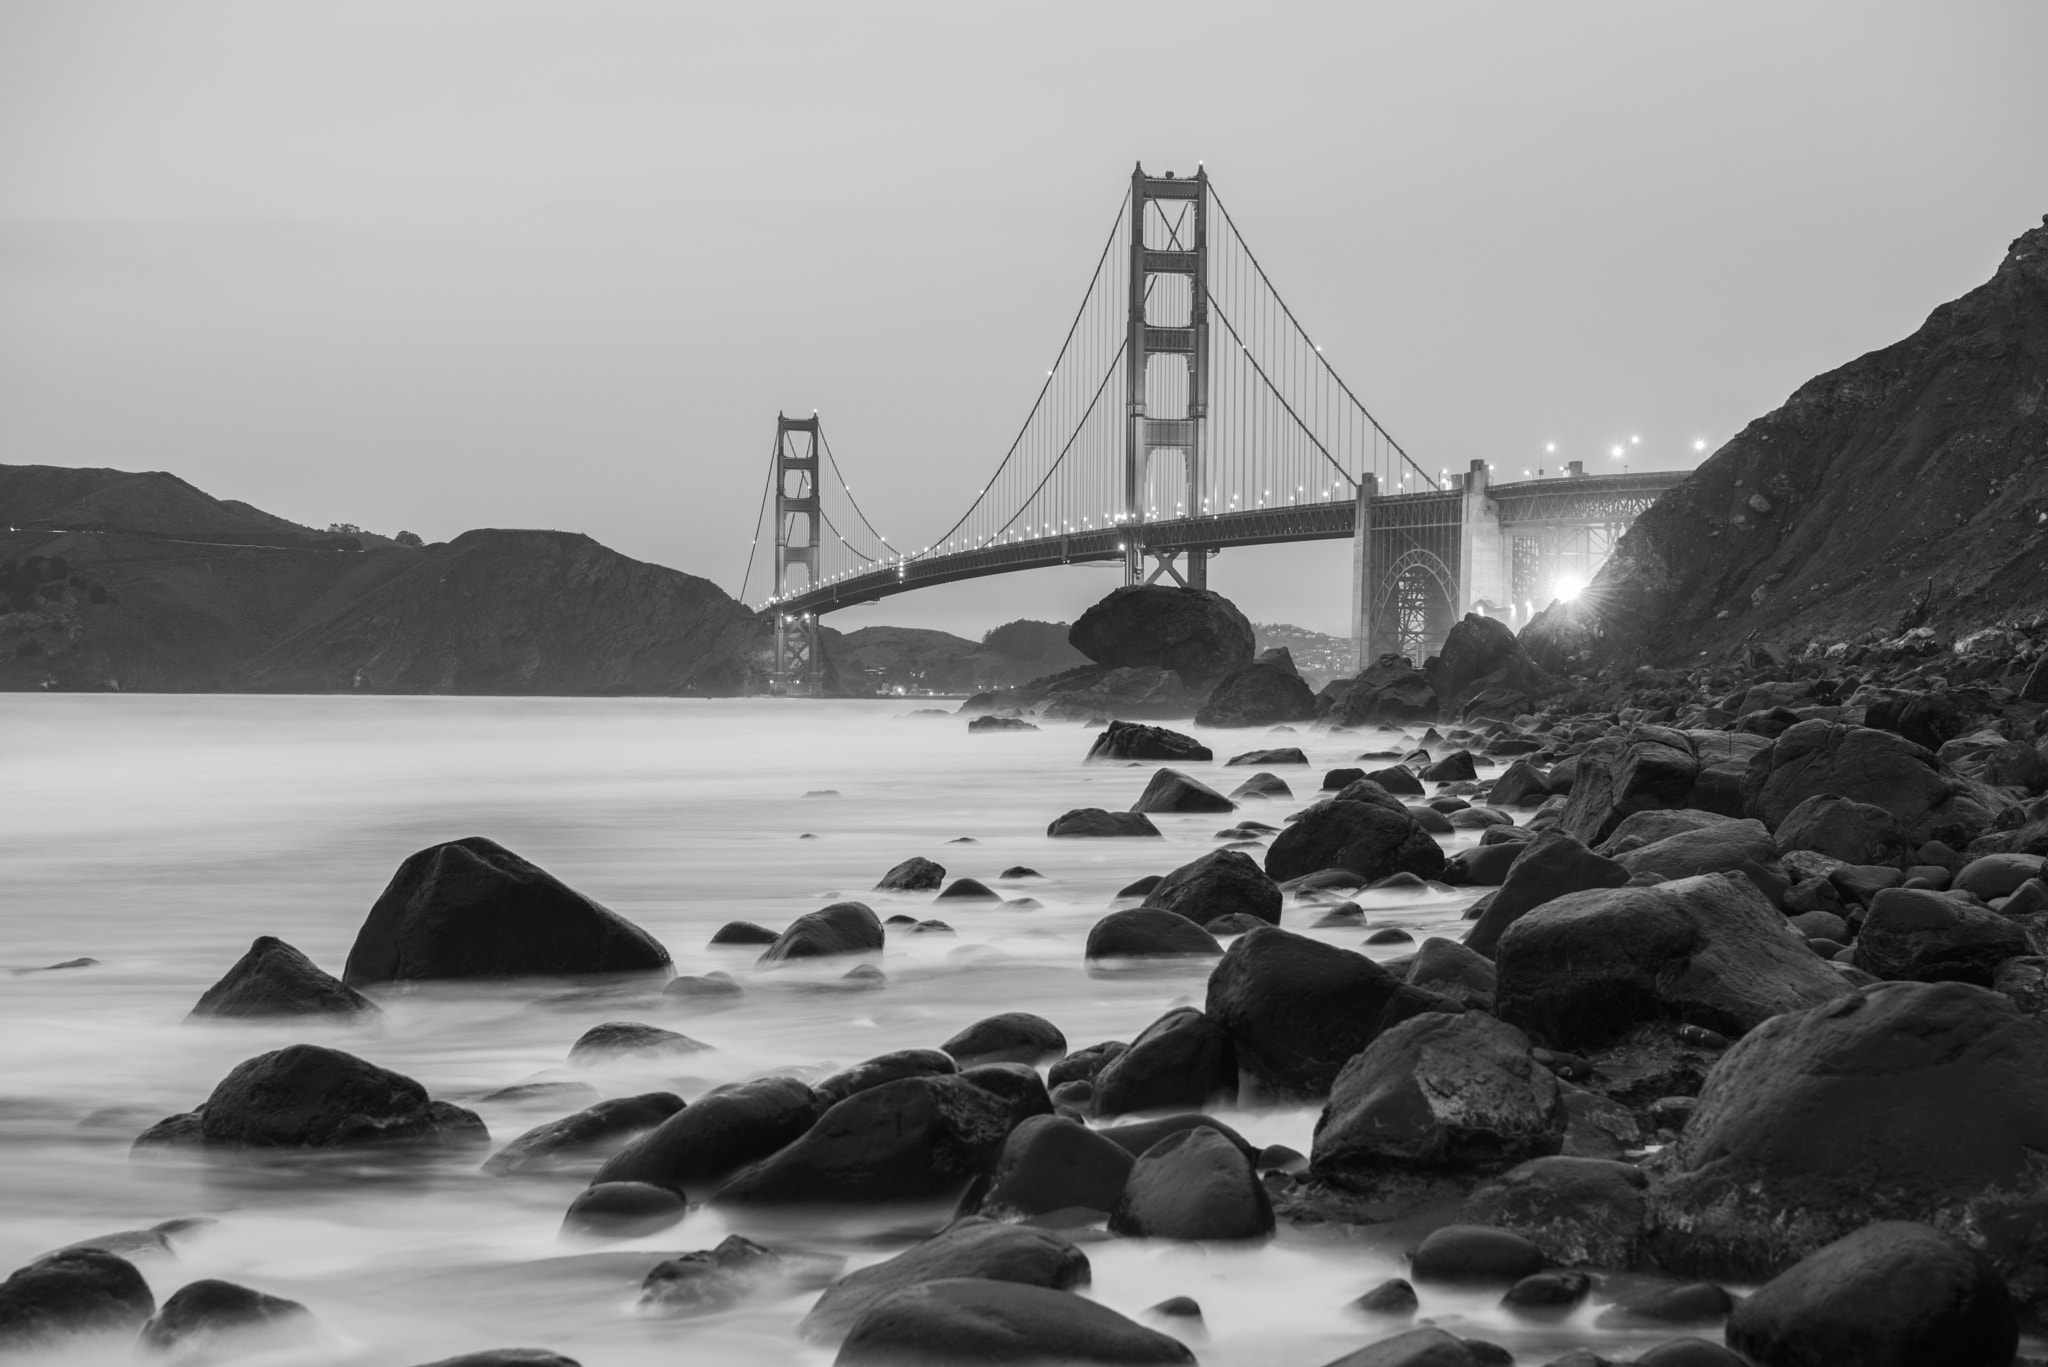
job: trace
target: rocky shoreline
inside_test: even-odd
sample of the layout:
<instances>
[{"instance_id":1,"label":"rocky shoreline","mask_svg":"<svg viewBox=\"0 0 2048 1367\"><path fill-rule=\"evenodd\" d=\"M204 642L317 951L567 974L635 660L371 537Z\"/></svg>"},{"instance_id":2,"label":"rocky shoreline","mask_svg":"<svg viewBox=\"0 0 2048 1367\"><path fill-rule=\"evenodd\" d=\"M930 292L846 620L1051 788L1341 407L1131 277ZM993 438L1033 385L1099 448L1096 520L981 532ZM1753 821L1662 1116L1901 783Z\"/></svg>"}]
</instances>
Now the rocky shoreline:
<instances>
[{"instance_id":1,"label":"rocky shoreline","mask_svg":"<svg viewBox=\"0 0 2048 1367\"><path fill-rule=\"evenodd\" d=\"M811 1080L772 1075L695 1094L563 1099L559 1116L497 1145L477 1113L349 1050L304 1042L251 1057L135 1140L135 1161L253 1162L267 1155L372 1152L391 1165L466 1156L492 1175L587 1171L563 1229L595 1241L660 1232L700 1205L754 1216L837 1208L926 1226L929 1238L869 1267L737 1233L714 1247L646 1260L634 1314L691 1318L769 1296L819 1293L798 1335L843 1363L1190 1362L1201 1354L1202 1307L1183 1295L1132 1318L1086 1298L1090 1249L1121 1238L1255 1246L1278 1237L1376 1241L1409 1257L1407 1277L1359 1290L1357 1367L1536 1362L1417 1316L1437 1287L1494 1298L1515 1322L1669 1329L1639 1364L2009 1364L2048 1308L2048 789L2038 629L2014 629L1996 652L1910 634L1862 653L1604 678L1556 678L1475 617L1420 671L1392 657L1308 700L1319 745L1360 725L1401 727L1402 739L1301 791L1305 754L1282 733L1227 759L1165 726L1113 721L1075 761L1153 771L1131 810L1078 809L1053 818L1049 839L1147 838L1155 815L1210 812L1233 822L1210 853L1126 888L1089 934L1083 957L1096 972L1211 960L1205 993L1114 1040L1069 1039L1057 1023L1012 1001L958 1034ZM198 1000L194 1017L375 1023L378 999L414 983L566 977L618 984L593 998L690 1013L745 996L743 975L681 973L655 937L495 842L471 837L407 858L365 919L339 978L268 935ZM158 1304L124 1253L142 1234L174 1249L181 1229L89 1240L27 1265L0 1284L0 1341L16 1352L95 1335L217 1356L302 1342L317 1324L305 1306L226 1281L195 1280ZM926 919L841 901L774 929L733 922L713 942L759 945L758 976L801 964L825 991L888 992L887 946L1005 894L918 855L881 875L879 896L932 895ZM1481 890L1465 932L1381 961L1298 931L1362 923L1359 895L1428 884ZM586 1030L569 1057L686 1056L705 1047L677 1029L622 1018ZM1321 1105L1309 1151L1251 1143L1212 1110ZM546 1349L465 1356L465 1365L566 1362ZM1585 1367L1609 1361L1583 1346L1544 1361ZM1241 689L1299 710L1293 689Z\"/></svg>"}]
</instances>

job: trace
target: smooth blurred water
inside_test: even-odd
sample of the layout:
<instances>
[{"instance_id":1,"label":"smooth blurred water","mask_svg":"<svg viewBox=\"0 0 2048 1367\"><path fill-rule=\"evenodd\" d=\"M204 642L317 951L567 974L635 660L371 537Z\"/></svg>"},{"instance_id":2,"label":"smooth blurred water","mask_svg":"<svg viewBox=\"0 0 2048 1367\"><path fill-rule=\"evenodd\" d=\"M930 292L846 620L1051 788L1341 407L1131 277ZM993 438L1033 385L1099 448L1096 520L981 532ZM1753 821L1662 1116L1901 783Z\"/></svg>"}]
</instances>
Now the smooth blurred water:
<instances>
[{"instance_id":1,"label":"smooth blurred water","mask_svg":"<svg viewBox=\"0 0 2048 1367\"><path fill-rule=\"evenodd\" d=\"M1082 765L1090 734L1077 727L971 736L957 716L912 716L913 702L7 695L0 715L0 1271L62 1244L186 1216L219 1222L140 1264L160 1299L198 1276L222 1276L307 1303L329 1337L266 1361L405 1365L490 1346L539 1345L605 1364L830 1362L792 1332L815 1293L791 1294L693 1321L642 1318L632 1308L640 1278L663 1254L712 1246L729 1231L871 1262L903 1248L918 1231L845 1215L773 1222L702 1209L662 1235L599 1247L558 1241L561 1213L584 1177L493 1179L462 1163L130 1161L129 1140L158 1117L191 1109L241 1059L302 1039L344 1047L483 1112L497 1144L574 1106L476 1104L481 1093L525 1080L578 1079L611 1096L666 1087L692 1099L712 1085L777 1071L815 1078L888 1049L934 1045L996 1010L1032 1010L1057 1022L1074 1046L1133 1036L1171 1004L1202 998L1207 964L1133 976L1090 976L1080 947L1117 888L1210 850L1229 817L1158 817L1165 841L1048 840L1045 823L1072 806L1129 807L1153 768ZM565 1000L561 983L435 990L389 997L378 1027L182 1023L194 1000L262 933L283 937L338 974L362 917L402 858L424 845L475 833L495 838L655 933L687 973L726 968L747 985L740 1007L685 1016L642 994ZM1207 1365L1320 1364L1384 1334L1345 1303L1400 1268L1398 1250L1285 1226L1273 1245L1249 1249L1109 1241L1090 1244L1095 1298L1130 1315L1176 1293L1201 1301L1207 1332L1189 1341ZM832 991L833 970L752 974L753 950L707 950L711 931L731 918L774 926L840 897L950 921L958 936L891 936L881 992ZM1423 1315L1512 1345L1531 1363L1578 1342L1617 1352L1670 1337L1590 1330L1591 1311L1540 1329L1506 1320L1486 1297L1424 1291ZM914 854L991 883L1011 864L1035 867L1045 878L998 887L1042 901L1039 911L992 910L867 891L888 867ZM680 1060L570 1069L566 1050L590 1024L619 1017L657 1022L715 1046ZM1221 757L1268 744L1302 744L1312 767L1280 770L1305 803L1323 772L1397 736L1207 732L1220 761L1197 772L1225 790L1243 776ZM1455 925L1469 895L1365 895L1371 928L1400 924L1423 936ZM1252 1139L1308 1149L1313 1110L1223 1113ZM80 956L101 961L86 969L6 974ZM52 1358L125 1361L104 1343ZM1242 814L1277 824L1290 803L1252 804ZM1366 930L1305 932L1358 949ZM1289 905L1285 923L1302 930L1318 909Z\"/></svg>"}]
</instances>

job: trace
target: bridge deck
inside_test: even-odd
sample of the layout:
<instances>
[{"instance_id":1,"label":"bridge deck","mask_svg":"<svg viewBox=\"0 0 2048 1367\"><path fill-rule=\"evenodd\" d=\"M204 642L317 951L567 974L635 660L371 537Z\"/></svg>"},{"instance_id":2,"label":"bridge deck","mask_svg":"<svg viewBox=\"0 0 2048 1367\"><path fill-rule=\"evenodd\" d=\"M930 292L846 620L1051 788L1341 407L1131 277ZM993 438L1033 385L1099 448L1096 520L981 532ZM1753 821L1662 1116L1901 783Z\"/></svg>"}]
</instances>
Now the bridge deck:
<instances>
[{"instance_id":1,"label":"bridge deck","mask_svg":"<svg viewBox=\"0 0 2048 1367\"><path fill-rule=\"evenodd\" d=\"M1201 517L1150 522L1134 529L1103 529L998 543L974 549L912 558L827 582L762 606L762 613L821 614L913 590L983 576L1071 564L1121 560L1131 530L1152 550L1214 550L1231 547L1350 538L1355 533L1356 501L1349 500L1237 511ZM1690 472L1675 471L1525 481L1491 486L1488 494L1499 508L1503 525L1626 522L1662 492L1682 482ZM1375 506L1462 502L1463 492L1452 490L1389 496L1375 500Z\"/></svg>"}]
</instances>

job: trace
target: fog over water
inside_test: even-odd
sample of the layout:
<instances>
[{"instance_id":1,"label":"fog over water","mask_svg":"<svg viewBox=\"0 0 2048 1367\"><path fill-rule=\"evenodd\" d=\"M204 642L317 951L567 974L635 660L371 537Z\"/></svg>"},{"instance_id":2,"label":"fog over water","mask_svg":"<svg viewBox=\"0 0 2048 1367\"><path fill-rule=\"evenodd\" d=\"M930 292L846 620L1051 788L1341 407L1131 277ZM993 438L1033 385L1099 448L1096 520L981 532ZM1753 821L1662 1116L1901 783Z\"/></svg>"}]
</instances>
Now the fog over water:
<instances>
[{"instance_id":1,"label":"fog over water","mask_svg":"<svg viewBox=\"0 0 2048 1367\"><path fill-rule=\"evenodd\" d=\"M636 1316L635 1290L659 1254L711 1247L729 1232L874 1262L933 1226L901 1213L763 1215L698 1209L662 1235L602 1245L560 1243L561 1213L585 1177L490 1178L462 1160L130 1161L128 1142L156 1118L194 1108L237 1061L300 1040L332 1044L419 1079L433 1094L479 1108L497 1146L572 1106L476 1104L482 1093L522 1081L575 1078L613 1096L666 1088L693 1100L712 1085L779 1071L814 1079L884 1050L936 1045L978 1017L1013 1008L1049 1016L1076 1046L1133 1036L1172 1003L1202 999L1207 964L1139 976L1089 976L1081 944L1117 887L1210 850L1226 817L1162 817L1166 841L1049 840L1044 823L1071 806L1128 807L1152 769L1083 765L1084 729L970 736L959 717L905 716L917 702L102 696L15 696L0 716L9 780L0 796L0 865L8 870L0 967L19 969L90 955L98 966L0 978L0 1269L70 1242L192 1215L219 1221L140 1264L160 1300L188 1280L217 1275L307 1303L330 1337L272 1362L410 1364L487 1346L544 1345L598 1367L679 1362L825 1364L832 1354L795 1338L809 1291L681 1322ZM492 836L644 926L670 947L681 973L726 968L747 984L743 1005L714 1015L681 1015L640 987L566 1001L561 983L527 982L386 995L379 1027L180 1023L195 1000L260 934L280 935L338 974L363 915L406 853L469 833ZM1089 1244L1096 1299L1131 1315L1175 1293L1200 1300L1209 1329L1193 1347L1207 1366L1323 1362L1377 1335L1344 1304L1400 1267L1396 1251L1285 1225L1272 1246L1240 1249L1115 1240ZM735 917L775 926L842 896L928 916L929 896L868 894L883 870L915 853L985 881L1020 863L1046 876L1005 890L1039 899L1042 910L940 909L959 936L891 936L885 991L850 992L830 986L846 965L754 975L754 949L706 950L713 929ZM1668 1338L1588 1330L1601 1298L1563 1326L1513 1327L1478 1299L1423 1291L1423 1313L1512 1344L1534 1362L1577 1341L1624 1349ZM569 1069L567 1048L591 1024L621 1018L663 1023L715 1047L682 1060ZM1322 772L1394 736L1205 734L1221 757L1278 740L1303 744L1314 766L1282 771L1305 800ZM1448 931L1469 894L1362 895L1370 925ZM1221 1113L1254 1140L1308 1148L1314 1110ZM126 1361L126 1350L102 1346L65 1361ZM1289 904L1284 923L1302 930L1317 909ZM1365 931L1307 932L1355 948ZM1243 812L1275 823L1291 805Z\"/></svg>"}]
</instances>

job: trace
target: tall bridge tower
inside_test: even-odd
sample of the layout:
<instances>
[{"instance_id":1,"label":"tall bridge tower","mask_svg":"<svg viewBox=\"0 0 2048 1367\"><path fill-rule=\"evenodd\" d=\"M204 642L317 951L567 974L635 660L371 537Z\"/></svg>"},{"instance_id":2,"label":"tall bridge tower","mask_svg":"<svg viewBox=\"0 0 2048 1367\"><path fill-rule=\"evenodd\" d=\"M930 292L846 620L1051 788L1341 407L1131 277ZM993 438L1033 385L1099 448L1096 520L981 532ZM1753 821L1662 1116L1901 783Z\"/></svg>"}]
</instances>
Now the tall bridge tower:
<instances>
[{"instance_id":1,"label":"tall bridge tower","mask_svg":"<svg viewBox=\"0 0 2048 1367\"><path fill-rule=\"evenodd\" d=\"M1209 405L1208 184L1205 168L1190 179L1147 175L1140 164L1133 171L1131 188L1126 365L1127 414L1124 463L1123 523L1130 532L1124 543L1124 583L1129 586L1168 576L1186 587L1206 588L1206 548L1153 551L1158 566L1147 577L1143 563L1146 552L1135 529L1149 520L1151 459L1156 452L1177 452L1182 460L1186 516L1198 516L1204 484L1203 458ZM1185 574L1173 562L1184 555Z\"/></svg>"},{"instance_id":2,"label":"tall bridge tower","mask_svg":"<svg viewBox=\"0 0 2048 1367\"><path fill-rule=\"evenodd\" d=\"M819 417L791 418L778 413L774 460L775 510L774 584L777 597L790 593L790 569L801 565L805 573L802 588L814 588L818 584L821 509L819 473L821 437ZM816 613L779 611L774 618L775 658L771 686L776 693L816 697L822 693L823 666Z\"/></svg>"}]
</instances>

